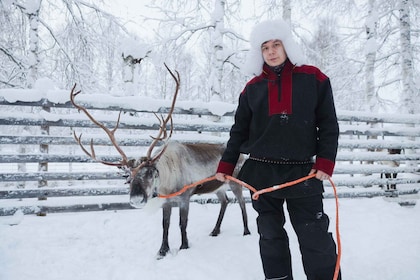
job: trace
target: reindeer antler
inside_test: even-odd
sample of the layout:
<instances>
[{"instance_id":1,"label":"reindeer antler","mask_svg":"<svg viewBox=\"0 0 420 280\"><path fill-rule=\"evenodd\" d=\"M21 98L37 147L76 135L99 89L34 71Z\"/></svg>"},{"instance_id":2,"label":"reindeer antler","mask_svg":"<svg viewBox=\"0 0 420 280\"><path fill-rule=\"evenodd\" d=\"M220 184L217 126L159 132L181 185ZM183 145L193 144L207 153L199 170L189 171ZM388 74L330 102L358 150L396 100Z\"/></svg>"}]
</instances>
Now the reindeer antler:
<instances>
[{"instance_id":1,"label":"reindeer antler","mask_svg":"<svg viewBox=\"0 0 420 280\"><path fill-rule=\"evenodd\" d=\"M76 103L74 99L81 91L74 92L76 87L76 83L72 89L70 95L70 100L74 107L78 109L79 111L83 111L88 118L96 125L104 130L110 139L112 143L123 159L119 162L109 162L97 159L96 156L93 144L93 139L91 139L90 147L91 151L90 153L82 144L81 139L82 134L78 137L74 131L74 137L84 152L90 157L96 161L107 165L116 166L126 166L128 162L128 158L124 152L119 146L115 138L115 133L118 128L120 120L121 112L119 113L116 125L112 130L108 129L104 124L98 121L90 114L86 108Z\"/></svg>"},{"instance_id":2,"label":"reindeer antler","mask_svg":"<svg viewBox=\"0 0 420 280\"><path fill-rule=\"evenodd\" d=\"M172 102L170 109L166 118L162 118L164 117L162 115L160 119L155 113L155 116L159 119L160 125L160 129L157 136L156 137L152 137L153 141L150 146L147 153L147 158L151 158L151 154L158 141L167 140L169 140L172 135L173 129L172 114L174 110L177 96L179 91L180 83L180 77L178 71L175 71L177 76L170 70L166 64L164 64L169 73L170 73L176 84L175 92L173 97ZM168 137L167 133L167 127L166 127L169 121L170 121L170 133Z\"/></svg>"},{"instance_id":3,"label":"reindeer antler","mask_svg":"<svg viewBox=\"0 0 420 280\"><path fill-rule=\"evenodd\" d=\"M175 106L177 96L179 91L180 85L180 77L179 72L175 70L176 76L165 63L164 65L174 80L176 84L175 92L173 97L172 102L170 109L166 118L162 117L164 116L158 117L155 113L155 116L159 119L160 127L157 137L152 137L153 140L147 152L146 156L146 160L140 165L133 169L133 177L144 165L152 163L157 161L164 152L166 148L168 141L171 137L173 132L173 125L172 116ZM164 141L166 142L164 146L157 155L152 158L152 151L159 141ZM170 131L168 136L167 127L168 122L170 122Z\"/></svg>"},{"instance_id":4,"label":"reindeer antler","mask_svg":"<svg viewBox=\"0 0 420 280\"><path fill-rule=\"evenodd\" d=\"M98 121L90 114L86 108L76 103L74 99L81 91L75 92L76 84L73 87L70 94L70 100L74 107L83 112L92 122L105 131L114 146L123 159L119 162L108 162L96 158L96 156L93 144L93 139L91 139L90 146L90 152L82 145L81 139L82 133L78 137L74 131L74 136L77 142L84 152L86 154L94 160L107 165L122 167L131 168L131 178L133 178L140 169L148 163L152 163L159 159L165 150L169 139L171 138L173 130L172 114L174 110L176 101L180 86L180 74L175 70L176 75L172 72L166 64L164 64L169 73L170 73L176 84L175 92L172 101L171 107L166 118L162 117L164 116L159 117L155 114L159 121L159 131L156 137L152 137L153 140L147 152L145 161L136 167L129 166L129 161L126 155L117 142L115 138L115 133L119 125L121 114L121 110L119 114L116 125L112 130L108 129L104 124ZM152 151L159 141L165 141L166 143L159 153L152 158ZM167 129L168 121L170 124L170 131L168 135Z\"/></svg>"}]
</instances>

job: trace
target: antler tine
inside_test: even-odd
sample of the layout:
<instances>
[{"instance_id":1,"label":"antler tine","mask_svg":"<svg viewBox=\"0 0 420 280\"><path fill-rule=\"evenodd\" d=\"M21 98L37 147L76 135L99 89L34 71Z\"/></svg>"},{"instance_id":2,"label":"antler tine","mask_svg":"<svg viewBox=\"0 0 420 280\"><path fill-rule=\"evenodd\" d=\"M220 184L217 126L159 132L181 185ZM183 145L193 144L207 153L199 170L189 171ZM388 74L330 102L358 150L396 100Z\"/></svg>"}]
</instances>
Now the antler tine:
<instances>
[{"instance_id":1,"label":"antler tine","mask_svg":"<svg viewBox=\"0 0 420 280\"><path fill-rule=\"evenodd\" d=\"M108 162L106 161L96 159L95 152L93 146L93 140L91 140L91 152L88 152L86 148L82 145L81 140L81 134L78 138L74 132L74 136L76 140L86 154L96 161L100 162L107 165L116 166L123 166L128 164L128 158L124 152L119 146L115 138L115 133L118 128L120 122L121 110L119 113L116 125L112 130L108 129L104 124L98 121L90 114L86 108L82 106L77 104L74 99L81 91L74 92L76 87L76 83L72 89L70 95L70 100L74 107L78 109L79 111L83 111L88 118L96 125L104 130L110 139L112 143L120 155L121 155L122 159L119 163Z\"/></svg>"},{"instance_id":2,"label":"antler tine","mask_svg":"<svg viewBox=\"0 0 420 280\"><path fill-rule=\"evenodd\" d=\"M175 107L176 98L179 91L180 83L180 76L178 71L176 70L175 69L176 77L175 75L169 68L166 64L166 63L164 64L166 68L169 72L175 81L176 85L176 87L173 100L172 101L171 108L168 117L171 118L173 112Z\"/></svg>"},{"instance_id":3,"label":"antler tine","mask_svg":"<svg viewBox=\"0 0 420 280\"><path fill-rule=\"evenodd\" d=\"M82 133L79 137L78 137L74 131L74 137L81 148L85 154L92 158L94 160L103 164L111 166L115 166L120 167L125 165L120 162L109 162L101 160L96 158L96 154L94 149L93 140L91 138L90 145L91 152L88 151L81 142Z\"/></svg>"},{"instance_id":4,"label":"antler tine","mask_svg":"<svg viewBox=\"0 0 420 280\"><path fill-rule=\"evenodd\" d=\"M173 131L173 120L171 116L170 121L170 129L171 127L168 139L170 139L172 135Z\"/></svg>"},{"instance_id":5,"label":"antler tine","mask_svg":"<svg viewBox=\"0 0 420 280\"><path fill-rule=\"evenodd\" d=\"M93 150L91 154L86 148L85 148L81 142L81 139L82 135L81 133L79 137L77 136L75 131L73 131L73 134L76 141L84 152L86 154L90 157L94 159L95 160L97 159L93 156L94 152ZM91 148L92 150L92 147Z\"/></svg>"},{"instance_id":6,"label":"antler tine","mask_svg":"<svg viewBox=\"0 0 420 280\"><path fill-rule=\"evenodd\" d=\"M159 122L159 132L162 131L164 132L159 134L165 134L166 129L165 122L165 117L164 119L163 115L158 116L156 113L153 113L158 120ZM159 137L155 137L151 136L152 139L158 139L158 138ZM162 136L161 138L160 136L159 140L162 140L162 137L164 138L164 136Z\"/></svg>"},{"instance_id":7,"label":"antler tine","mask_svg":"<svg viewBox=\"0 0 420 280\"><path fill-rule=\"evenodd\" d=\"M117 120L115 127L111 130L112 132L113 135L117 129L118 129L120 121L120 117L121 117L122 110L120 110Z\"/></svg>"},{"instance_id":8,"label":"antler tine","mask_svg":"<svg viewBox=\"0 0 420 280\"><path fill-rule=\"evenodd\" d=\"M147 152L147 158L152 161L156 161L163 153L166 148L166 144L162 151L152 159L151 156L152 152L158 141L164 140L168 141L172 135L173 127L172 114L175 108L175 105L180 86L180 77L179 72L175 70L176 76L165 63L164 65L174 80L176 84L175 92L173 97L172 102L170 109L166 118L158 118L160 122L160 128L157 137L152 137L153 140ZM168 122L170 122L170 133L168 137L166 126Z\"/></svg>"},{"instance_id":9,"label":"antler tine","mask_svg":"<svg viewBox=\"0 0 420 280\"><path fill-rule=\"evenodd\" d=\"M159 117L155 112L154 114L159 121L159 127L162 132L161 134L164 134L159 137L150 136L153 140L157 140L157 141L166 139L167 138L169 139L172 134L173 128L173 124L172 117L170 117L171 125L170 124L171 130L169 138L167 135L167 129L165 124L164 126L165 121L163 116L161 116Z\"/></svg>"}]
</instances>

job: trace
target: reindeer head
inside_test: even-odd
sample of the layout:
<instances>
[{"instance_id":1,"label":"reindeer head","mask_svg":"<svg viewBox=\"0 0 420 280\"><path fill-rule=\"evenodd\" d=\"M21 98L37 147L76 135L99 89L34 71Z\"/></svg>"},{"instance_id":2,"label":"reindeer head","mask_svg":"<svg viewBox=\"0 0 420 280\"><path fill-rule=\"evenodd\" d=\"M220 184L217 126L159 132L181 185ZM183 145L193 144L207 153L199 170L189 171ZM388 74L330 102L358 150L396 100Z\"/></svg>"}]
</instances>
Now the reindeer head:
<instances>
[{"instance_id":1,"label":"reindeer head","mask_svg":"<svg viewBox=\"0 0 420 280\"><path fill-rule=\"evenodd\" d=\"M86 108L76 103L74 99L81 91L75 92L76 85L73 86L70 95L70 100L74 107L83 112L94 124L103 129L122 158L119 162L110 162L98 159L96 156L92 139L90 143L90 151L84 147L81 141L81 133L78 137L74 131L74 136L81 149L90 157L96 161L106 165L115 166L122 170L126 179L126 183L130 183L130 203L134 206L140 208L146 204L149 198L153 196L156 191L156 187L158 183L158 171L156 167L156 163L165 150L169 140L172 136L173 128L172 115L174 108L180 85L180 79L179 74L176 70L176 75L165 65L165 66L175 81L176 87L170 110L166 117L154 115L158 118L160 124L160 128L157 136L151 137L153 140L148 149L146 156L142 157L138 160L128 158L115 139L115 133L118 128L120 120L121 112L119 114L116 125L112 130L108 129L104 124L98 121L90 114ZM152 156L153 149L159 142L164 142L163 147L156 154ZM169 122L169 133L167 127Z\"/></svg>"},{"instance_id":2,"label":"reindeer head","mask_svg":"<svg viewBox=\"0 0 420 280\"><path fill-rule=\"evenodd\" d=\"M138 171L135 176L130 181L130 204L134 207L138 208L142 208L148 201L151 198L157 197L157 187L159 184L159 172L156 166L156 161L151 161L146 157L142 157L134 168L138 166L142 166Z\"/></svg>"}]
</instances>

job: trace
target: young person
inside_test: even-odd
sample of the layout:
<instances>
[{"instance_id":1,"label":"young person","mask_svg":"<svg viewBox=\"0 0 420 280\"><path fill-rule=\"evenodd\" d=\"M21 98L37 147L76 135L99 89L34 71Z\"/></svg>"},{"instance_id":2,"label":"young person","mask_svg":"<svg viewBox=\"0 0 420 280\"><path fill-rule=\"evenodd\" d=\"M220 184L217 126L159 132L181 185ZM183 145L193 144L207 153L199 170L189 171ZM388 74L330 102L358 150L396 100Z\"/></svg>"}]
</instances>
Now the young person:
<instances>
[{"instance_id":1,"label":"young person","mask_svg":"<svg viewBox=\"0 0 420 280\"><path fill-rule=\"evenodd\" d=\"M221 181L225 181L225 175L232 175L240 153L250 155L240 170L238 178L256 188L261 189L291 181L316 173L315 177L290 187L261 195L258 200L253 201L253 207L258 212L257 223L259 235L260 254L266 279L293 279L288 236L284 228L285 221L284 206L285 201L291 222L298 239L305 273L310 280L332 280L337 259L335 242L328 231L329 219L323 208L323 180L329 179L333 172L337 150L339 130L330 82L329 78L317 68L303 64L304 58L293 38L288 24L281 20L271 20L258 23L251 33L250 40L251 48L247 59L246 70L256 76L249 81L240 95L234 122L227 145L216 172L216 178Z\"/></svg>"}]
</instances>

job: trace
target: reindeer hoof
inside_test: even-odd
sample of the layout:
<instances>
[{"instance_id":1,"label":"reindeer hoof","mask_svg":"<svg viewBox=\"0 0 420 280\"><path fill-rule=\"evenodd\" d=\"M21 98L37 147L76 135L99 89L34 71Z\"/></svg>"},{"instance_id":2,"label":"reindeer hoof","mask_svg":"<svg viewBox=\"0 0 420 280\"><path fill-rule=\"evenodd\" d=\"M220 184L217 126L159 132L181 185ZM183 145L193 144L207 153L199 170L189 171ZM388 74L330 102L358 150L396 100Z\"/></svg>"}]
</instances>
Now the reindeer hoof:
<instances>
[{"instance_id":1,"label":"reindeer hoof","mask_svg":"<svg viewBox=\"0 0 420 280\"><path fill-rule=\"evenodd\" d=\"M220 229L212 229L214 230L210 233L211 234L209 235L214 237L219 235L220 233Z\"/></svg>"},{"instance_id":2,"label":"reindeer hoof","mask_svg":"<svg viewBox=\"0 0 420 280\"><path fill-rule=\"evenodd\" d=\"M187 244L183 244L180 246L180 250L187 249L189 248L188 242Z\"/></svg>"},{"instance_id":3,"label":"reindeer hoof","mask_svg":"<svg viewBox=\"0 0 420 280\"><path fill-rule=\"evenodd\" d=\"M159 260L160 259L164 258L167 254L169 251L169 247L161 247L158 253L157 259Z\"/></svg>"},{"instance_id":4,"label":"reindeer hoof","mask_svg":"<svg viewBox=\"0 0 420 280\"><path fill-rule=\"evenodd\" d=\"M250 229L245 229L243 235L246 236L244 235L249 235L252 233L248 230Z\"/></svg>"}]
</instances>

